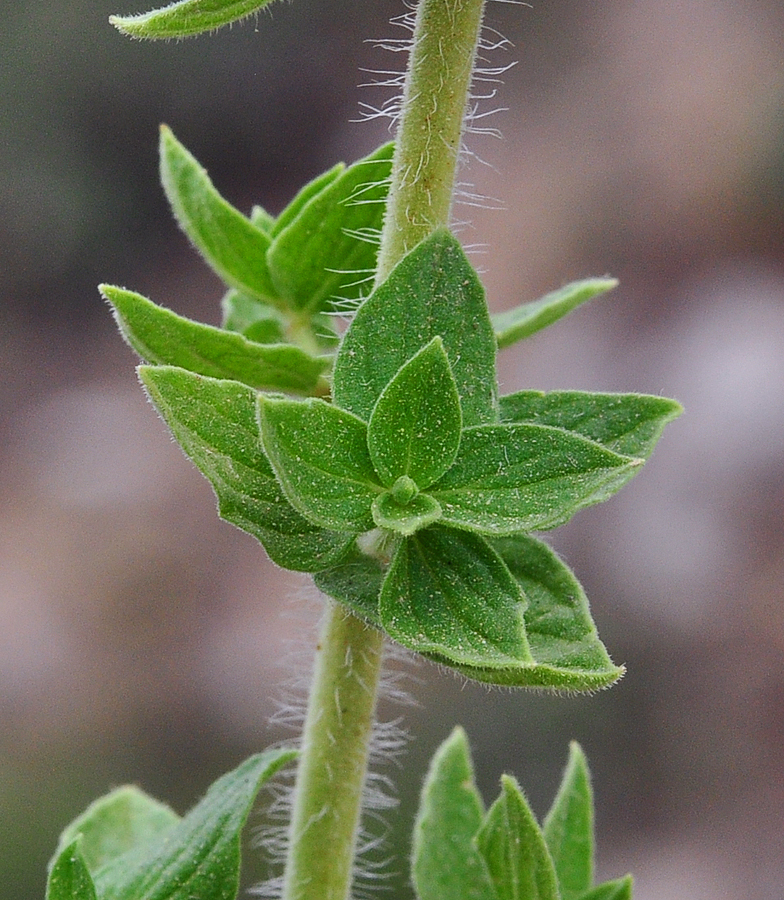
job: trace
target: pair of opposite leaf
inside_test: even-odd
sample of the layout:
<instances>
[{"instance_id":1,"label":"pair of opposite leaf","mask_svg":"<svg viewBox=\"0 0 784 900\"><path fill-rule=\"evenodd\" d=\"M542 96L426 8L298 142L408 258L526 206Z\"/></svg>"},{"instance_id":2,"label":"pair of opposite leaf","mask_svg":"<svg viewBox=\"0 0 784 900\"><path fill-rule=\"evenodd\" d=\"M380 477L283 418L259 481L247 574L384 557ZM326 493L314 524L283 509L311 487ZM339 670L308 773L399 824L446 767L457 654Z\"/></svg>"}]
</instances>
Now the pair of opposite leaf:
<instances>
[{"instance_id":1,"label":"pair of opposite leaf","mask_svg":"<svg viewBox=\"0 0 784 900\"><path fill-rule=\"evenodd\" d=\"M182 447L215 487L221 516L259 538L274 561L287 568L313 572L321 589L406 646L477 679L506 684L588 689L608 684L620 676L597 637L584 595L573 575L549 548L526 533L559 525L584 506L606 499L635 473L678 408L672 401L635 395L523 392L498 399L495 370L496 349L538 330L615 283L607 279L583 281L490 320L481 284L452 234L440 229L412 251L361 305L339 347L331 379L331 399L292 400L256 392L260 388L322 395L330 359L284 342L287 332L316 334L324 314L359 292L358 281L373 266L376 250L367 237L380 227L391 153L388 146L346 169L336 167L304 188L276 220L257 208L248 220L218 195L204 171L166 129L161 132L161 169L166 192L183 229L231 290L224 302L224 329L193 323L129 291L103 286L125 337L150 365L139 370L146 388ZM296 381L304 370L310 382Z\"/></svg>"}]
</instances>

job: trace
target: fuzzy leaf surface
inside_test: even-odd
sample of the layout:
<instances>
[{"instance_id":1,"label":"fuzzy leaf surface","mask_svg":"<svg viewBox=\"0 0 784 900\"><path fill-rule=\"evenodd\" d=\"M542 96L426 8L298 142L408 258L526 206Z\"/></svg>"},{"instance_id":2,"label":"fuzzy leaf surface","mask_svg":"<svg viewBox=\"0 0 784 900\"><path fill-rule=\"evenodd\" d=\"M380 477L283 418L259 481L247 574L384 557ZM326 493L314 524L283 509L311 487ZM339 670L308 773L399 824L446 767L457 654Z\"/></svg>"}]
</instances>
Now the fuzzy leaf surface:
<instances>
[{"instance_id":1,"label":"fuzzy leaf surface","mask_svg":"<svg viewBox=\"0 0 784 900\"><path fill-rule=\"evenodd\" d=\"M375 524L379 527L393 531L405 536L409 536L426 527L438 521L442 515L440 504L433 498L426 494L419 494L404 505L397 502L391 492L385 492L374 499L371 510Z\"/></svg>"},{"instance_id":2,"label":"fuzzy leaf surface","mask_svg":"<svg viewBox=\"0 0 784 900\"><path fill-rule=\"evenodd\" d=\"M354 163L318 189L303 202L301 196L294 199L296 214L275 232L267 259L277 293L293 308L313 313L338 307L345 301L355 300L361 295L363 286L371 283L377 256L377 236L381 228L391 169L392 144L386 144L369 156Z\"/></svg>"},{"instance_id":3,"label":"fuzzy leaf surface","mask_svg":"<svg viewBox=\"0 0 784 900\"><path fill-rule=\"evenodd\" d=\"M317 176L301 188L295 196L282 211L268 230L271 237L275 237L289 225L300 213L307 203L323 191L331 184L344 172L346 167L344 163L337 163L332 168Z\"/></svg>"},{"instance_id":4,"label":"fuzzy leaf surface","mask_svg":"<svg viewBox=\"0 0 784 900\"><path fill-rule=\"evenodd\" d=\"M368 444L371 457L384 485L390 487L401 476L409 476L420 489L425 489L446 472L454 460L460 443L462 420L457 388L440 336L435 338L403 365L381 394L371 415L368 428Z\"/></svg>"},{"instance_id":5,"label":"fuzzy leaf surface","mask_svg":"<svg viewBox=\"0 0 784 900\"><path fill-rule=\"evenodd\" d=\"M546 295L538 300L520 305L510 310L493 316L492 320L499 348L504 348L552 324L589 300L607 292L616 287L618 283L617 279L609 278L591 278L570 283L559 289Z\"/></svg>"},{"instance_id":6,"label":"fuzzy leaf surface","mask_svg":"<svg viewBox=\"0 0 784 900\"><path fill-rule=\"evenodd\" d=\"M482 858L474 842L484 817L484 808L474 782L474 773L466 736L462 728L455 728L451 735L438 749L431 762L423 789L413 835L412 876L418 900L494 900L496 894L490 881Z\"/></svg>"},{"instance_id":7,"label":"fuzzy leaf surface","mask_svg":"<svg viewBox=\"0 0 784 900\"><path fill-rule=\"evenodd\" d=\"M53 859L47 882L46 895L46 900L97 900L95 886L89 870L80 849L81 842L78 838L60 849Z\"/></svg>"},{"instance_id":8,"label":"fuzzy leaf surface","mask_svg":"<svg viewBox=\"0 0 784 900\"><path fill-rule=\"evenodd\" d=\"M512 423L527 423L551 426L574 432L596 442L617 453L645 459L649 457L666 424L679 416L683 409L676 401L652 395L596 393L572 391L557 391L546 393L534 391L524 391L500 397L501 421Z\"/></svg>"},{"instance_id":9,"label":"fuzzy leaf surface","mask_svg":"<svg viewBox=\"0 0 784 900\"><path fill-rule=\"evenodd\" d=\"M295 756L294 751L278 749L267 751L252 757L213 784L203 799L170 830L165 841L154 839L115 859L95 872L94 877L98 896L103 900L190 900L197 897L213 900L235 900L239 889L240 851L240 835L258 790L280 768Z\"/></svg>"},{"instance_id":10,"label":"fuzzy leaf surface","mask_svg":"<svg viewBox=\"0 0 784 900\"><path fill-rule=\"evenodd\" d=\"M429 489L429 493L442 505L444 522L487 534L503 534L552 528L567 521L580 509L607 499L637 472L642 461L617 454L577 435L546 426L510 424L481 426L464 430L456 460L447 473Z\"/></svg>"},{"instance_id":11,"label":"fuzzy leaf surface","mask_svg":"<svg viewBox=\"0 0 784 900\"><path fill-rule=\"evenodd\" d=\"M404 364L438 335L442 338L459 394L464 427L497 421L496 377L495 372L496 343L485 301L484 289L456 239L445 229L439 229L405 256L385 280L360 307L344 337L335 364L333 395L336 403L368 422L380 394Z\"/></svg>"},{"instance_id":12,"label":"fuzzy leaf surface","mask_svg":"<svg viewBox=\"0 0 784 900\"><path fill-rule=\"evenodd\" d=\"M329 365L326 359L313 357L291 344L258 344L237 333L194 322L156 304L139 294L109 285L101 285L101 291L112 307L119 327L128 344L148 363L177 366L205 376L237 381L257 389L262 388L308 394L315 389L321 375Z\"/></svg>"},{"instance_id":13,"label":"fuzzy leaf surface","mask_svg":"<svg viewBox=\"0 0 784 900\"><path fill-rule=\"evenodd\" d=\"M268 5L272 0L180 0L166 6L143 14L128 16L111 16L110 21L119 31L134 38L147 39L167 39L187 37L214 30L224 25L239 21Z\"/></svg>"},{"instance_id":14,"label":"fuzzy leaf surface","mask_svg":"<svg viewBox=\"0 0 784 900\"><path fill-rule=\"evenodd\" d=\"M556 870L562 900L578 900L593 884L594 850L594 829L593 798L588 767L583 751L573 740L570 744L569 759L553 804L544 821L543 834Z\"/></svg>"},{"instance_id":15,"label":"fuzzy leaf surface","mask_svg":"<svg viewBox=\"0 0 784 900\"><path fill-rule=\"evenodd\" d=\"M325 528L357 533L372 529L371 503L382 490L367 448L367 425L354 415L322 400L290 401L259 396L258 407L263 447L289 501L307 519Z\"/></svg>"},{"instance_id":16,"label":"fuzzy leaf surface","mask_svg":"<svg viewBox=\"0 0 784 900\"><path fill-rule=\"evenodd\" d=\"M168 127L162 125L160 144L160 170L163 187L179 225L212 268L226 284L244 293L275 305L280 305L267 264L267 254L271 241L270 236L225 200L214 187L206 171L175 137Z\"/></svg>"},{"instance_id":17,"label":"fuzzy leaf surface","mask_svg":"<svg viewBox=\"0 0 784 900\"><path fill-rule=\"evenodd\" d=\"M354 615L379 628L383 628L379 614L379 596L385 573L379 561L356 550L348 555L336 565L313 574L314 581L319 590L348 607Z\"/></svg>"},{"instance_id":18,"label":"fuzzy leaf surface","mask_svg":"<svg viewBox=\"0 0 784 900\"><path fill-rule=\"evenodd\" d=\"M503 775L501 794L489 810L477 837L477 845L486 863L498 900L560 900L555 870L538 824L515 780L509 776Z\"/></svg>"},{"instance_id":19,"label":"fuzzy leaf surface","mask_svg":"<svg viewBox=\"0 0 784 900\"><path fill-rule=\"evenodd\" d=\"M95 801L62 832L55 857L78 840L80 854L92 872L116 857L147 841L161 837L181 819L170 807L154 799L135 786L127 785L118 788Z\"/></svg>"},{"instance_id":20,"label":"fuzzy leaf surface","mask_svg":"<svg viewBox=\"0 0 784 900\"><path fill-rule=\"evenodd\" d=\"M529 535L516 535L492 540L492 544L527 597L528 603L524 616L526 631L536 665L529 684L580 690L591 690L611 684L623 675L623 669L613 664L598 636L584 590L572 572L550 547Z\"/></svg>"},{"instance_id":21,"label":"fuzzy leaf surface","mask_svg":"<svg viewBox=\"0 0 784 900\"><path fill-rule=\"evenodd\" d=\"M588 891L580 896L579 900L632 900L633 879L630 874L622 878L606 882Z\"/></svg>"},{"instance_id":22,"label":"fuzzy leaf surface","mask_svg":"<svg viewBox=\"0 0 784 900\"><path fill-rule=\"evenodd\" d=\"M274 562L286 568L310 572L331 566L344 556L353 542L355 535L322 529L305 519L288 502L262 449L256 413L256 392L244 385L234 382L207 378L177 368L141 366L139 370L140 378L150 397L186 454L210 481L217 496L219 516L259 539Z\"/></svg>"},{"instance_id":23,"label":"fuzzy leaf surface","mask_svg":"<svg viewBox=\"0 0 784 900\"><path fill-rule=\"evenodd\" d=\"M433 525L400 542L380 592L379 612L383 626L391 637L410 649L423 653L436 653L450 663L491 668L506 667L532 661L522 622L525 598L517 583L494 550L479 536Z\"/></svg>"}]
</instances>

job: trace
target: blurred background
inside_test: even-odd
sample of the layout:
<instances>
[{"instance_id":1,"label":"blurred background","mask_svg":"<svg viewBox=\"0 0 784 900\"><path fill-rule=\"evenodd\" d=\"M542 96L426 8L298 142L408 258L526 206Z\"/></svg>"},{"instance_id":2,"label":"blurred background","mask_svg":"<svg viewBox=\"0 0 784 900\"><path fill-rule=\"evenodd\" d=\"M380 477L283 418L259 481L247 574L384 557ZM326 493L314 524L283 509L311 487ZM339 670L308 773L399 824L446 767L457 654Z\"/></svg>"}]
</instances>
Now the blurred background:
<instances>
[{"instance_id":1,"label":"blurred background","mask_svg":"<svg viewBox=\"0 0 784 900\"><path fill-rule=\"evenodd\" d=\"M614 659L629 668L621 684L594 697L553 697L485 690L424 665L400 664L414 705L384 704L386 718L400 716L412 737L402 767L388 770L399 786L391 851L403 855L427 759L458 721L472 738L480 786L488 803L504 770L517 774L539 816L548 808L572 737L581 741L592 763L597 800L599 873L608 878L635 872L638 900L783 900L784 872L784 7L779 0L616 0L612 4L537 0L530 6L490 3L486 22L511 42L488 56L491 67L518 61L482 108L509 108L475 124L499 127L504 139L473 135L463 178L494 203L456 208L461 236L484 274L492 309L508 308L582 276L612 274L622 287L501 356L502 388L637 390L679 398L687 414L669 428L644 472L607 505L585 511L551 538L586 586L599 629ZM212 37L165 45L130 43L107 25L108 14L132 12L107 0L6 3L0 40L0 638L0 900L37 900L44 895L46 861L64 824L101 792L131 780L184 812L220 773L288 733L270 720L291 682L304 678L319 602L306 579L274 570L251 538L216 519L210 488L175 446L135 382L133 354L123 345L94 286L101 280L124 285L191 317L217 324L221 288L172 221L157 179L157 125L164 120L207 168L222 193L246 212L256 202L276 213L303 183L340 159L351 161L389 137L384 119L358 124L364 104L380 106L388 94L356 85L404 62L366 39L406 37L389 19L404 12L401 0L297 0ZM262 853L250 849L248 884L265 877ZM404 862L389 897L410 898Z\"/></svg>"}]
</instances>

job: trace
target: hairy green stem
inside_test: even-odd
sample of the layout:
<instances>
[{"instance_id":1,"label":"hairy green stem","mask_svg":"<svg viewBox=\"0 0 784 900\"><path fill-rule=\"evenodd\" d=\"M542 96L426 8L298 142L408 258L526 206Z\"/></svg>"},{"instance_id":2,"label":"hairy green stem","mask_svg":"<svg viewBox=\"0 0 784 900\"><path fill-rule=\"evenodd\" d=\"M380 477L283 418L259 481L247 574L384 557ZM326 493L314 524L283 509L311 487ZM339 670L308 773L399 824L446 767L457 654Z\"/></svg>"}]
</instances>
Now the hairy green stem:
<instances>
[{"instance_id":1,"label":"hairy green stem","mask_svg":"<svg viewBox=\"0 0 784 900\"><path fill-rule=\"evenodd\" d=\"M374 720L377 691L383 648L383 635L330 601L325 612L325 620L317 648L311 692L303 735L294 804L290 826L290 847L284 879L283 900L344 900L349 894L363 788L367 769L368 747Z\"/></svg>"},{"instance_id":2,"label":"hairy green stem","mask_svg":"<svg viewBox=\"0 0 784 900\"><path fill-rule=\"evenodd\" d=\"M289 835L289 848L284 879L283 900L345 900L349 897L361 805L382 658L383 636L331 602L318 648L299 764ZM404 93L385 222L382 232L376 281L381 282L404 254L435 229L449 223L455 176L472 73L485 0L420 0Z\"/></svg>"},{"instance_id":3,"label":"hairy green stem","mask_svg":"<svg viewBox=\"0 0 784 900\"><path fill-rule=\"evenodd\" d=\"M405 83L401 118L393 161L392 179L379 255L377 282L382 280L403 256L437 227L449 224L455 178L474 63L481 28L484 0L421 0L417 11L411 55Z\"/></svg>"}]
</instances>

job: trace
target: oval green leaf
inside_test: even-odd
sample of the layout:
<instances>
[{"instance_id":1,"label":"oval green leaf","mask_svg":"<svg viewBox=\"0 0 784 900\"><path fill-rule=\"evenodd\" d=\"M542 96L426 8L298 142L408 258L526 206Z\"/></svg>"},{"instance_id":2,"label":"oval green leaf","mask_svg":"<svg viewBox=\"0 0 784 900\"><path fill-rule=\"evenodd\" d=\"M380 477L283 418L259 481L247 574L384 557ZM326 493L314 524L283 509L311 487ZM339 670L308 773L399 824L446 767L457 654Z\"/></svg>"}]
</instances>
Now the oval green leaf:
<instances>
[{"instance_id":1,"label":"oval green leaf","mask_svg":"<svg viewBox=\"0 0 784 900\"><path fill-rule=\"evenodd\" d=\"M315 524L327 528L356 533L373 529L371 503L382 490L367 449L367 425L354 415L321 400L292 401L259 396L258 409L263 447L289 501L300 513Z\"/></svg>"},{"instance_id":2,"label":"oval green leaf","mask_svg":"<svg viewBox=\"0 0 784 900\"><path fill-rule=\"evenodd\" d=\"M391 637L411 649L421 653L435 653L451 662L475 667L502 668L532 661L523 626L524 594L496 552L479 536L435 525L401 541L381 589L379 611L383 626Z\"/></svg>"},{"instance_id":3,"label":"oval green leaf","mask_svg":"<svg viewBox=\"0 0 784 900\"><path fill-rule=\"evenodd\" d=\"M505 534L553 528L567 521L580 509L607 499L637 472L644 461L619 455L577 435L552 427L522 424L481 426L464 430L457 458L449 471L428 491L442 506L444 523L486 534Z\"/></svg>"},{"instance_id":4,"label":"oval green leaf","mask_svg":"<svg viewBox=\"0 0 784 900\"><path fill-rule=\"evenodd\" d=\"M496 345L481 283L457 240L446 229L439 229L403 258L386 279L360 307L344 337L335 364L333 394L336 404L368 421L380 395L402 366L438 335L442 338L459 394L464 426L497 421L496 377L495 370Z\"/></svg>"},{"instance_id":5,"label":"oval green leaf","mask_svg":"<svg viewBox=\"0 0 784 900\"><path fill-rule=\"evenodd\" d=\"M410 360L403 365L381 394L371 415L368 427L368 445L371 457L384 485L390 488L402 475L411 478L422 491L447 471L455 459L460 442L462 419L457 387L440 337L436 337Z\"/></svg>"}]
</instances>

